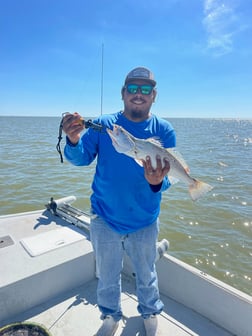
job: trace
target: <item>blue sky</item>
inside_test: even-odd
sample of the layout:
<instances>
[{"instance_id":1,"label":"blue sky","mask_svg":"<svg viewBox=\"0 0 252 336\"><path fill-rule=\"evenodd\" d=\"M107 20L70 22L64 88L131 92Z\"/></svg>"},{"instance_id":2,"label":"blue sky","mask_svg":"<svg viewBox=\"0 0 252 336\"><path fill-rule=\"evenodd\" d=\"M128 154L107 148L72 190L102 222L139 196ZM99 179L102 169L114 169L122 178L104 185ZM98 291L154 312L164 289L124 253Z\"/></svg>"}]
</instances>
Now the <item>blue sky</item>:
<instances>
[{"instance_id":1,"label":"blue sky","mask_svg":"<svg viewBox=\"0 0 252 336\"><path fill-rule=\"evenodd\" d=\"M0 0L0 115L60 116L63 111L78 111L84 116L98 116L101 112L101 65L102 45L104 45L103 76L103 113L113 113L123 108L120 92L126 74L135 66L147 66L154 72L157 82L158 96L152 111L161 117L200 117L251 118L252 114L252 0L137 0L98 0Z\"/></svg>"}]
</instances>

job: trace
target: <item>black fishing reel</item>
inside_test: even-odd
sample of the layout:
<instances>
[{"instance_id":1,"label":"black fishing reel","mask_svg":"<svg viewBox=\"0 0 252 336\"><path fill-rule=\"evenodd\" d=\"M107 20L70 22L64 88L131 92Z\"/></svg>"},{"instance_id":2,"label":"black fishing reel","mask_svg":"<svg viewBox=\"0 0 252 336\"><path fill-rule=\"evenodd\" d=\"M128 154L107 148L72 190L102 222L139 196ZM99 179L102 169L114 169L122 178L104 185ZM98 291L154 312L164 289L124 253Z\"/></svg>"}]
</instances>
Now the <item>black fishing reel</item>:
<instances>
[{"instance_id":1,"label":"black fishing reel","mask_svg":"<svg viewBox=\"0 0 252 336\"><path fill-rule=\"evenodd\" d=\"M63 123L64 118L67 114L71 114L69 112L66 112L62 113L62 118L59 126L58 143L57 142L56 148L60 156L60 160L62 164L63 162L63 156L61 151L60 144L62 139ZM97 131L101 132L103 127L102 126L101 124L95 123L90 119L86 121L85 122L84 118L80 117L79 121L80 125L83 125L86 129L91 128Z\"/></svg>"}]
</instances>

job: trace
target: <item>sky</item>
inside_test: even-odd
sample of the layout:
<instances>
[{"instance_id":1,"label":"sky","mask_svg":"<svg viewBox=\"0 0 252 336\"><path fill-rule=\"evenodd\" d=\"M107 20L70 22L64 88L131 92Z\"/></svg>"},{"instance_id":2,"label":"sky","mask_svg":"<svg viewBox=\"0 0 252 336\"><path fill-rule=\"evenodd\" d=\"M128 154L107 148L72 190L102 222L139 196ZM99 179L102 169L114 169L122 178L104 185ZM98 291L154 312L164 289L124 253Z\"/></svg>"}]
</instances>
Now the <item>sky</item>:
<instances>
[{"instance_id":1,"label":"sky","mask_svg":"<svg viewBox=\"0 0 252 336\"><path fill-rule=\"evenodd\" d=\"M120 92L126 76L129 71L138 66L145 66L153 71L157 84L158 97L152 108L153 113L165 118L182 117L223 118L252 118L252 0L119 0L0 0L0 116L59 116L66 111L72 112L77 111L83 116L95 117L101 114L114 113L124 108Z\"/></svg>"}]
</instances>

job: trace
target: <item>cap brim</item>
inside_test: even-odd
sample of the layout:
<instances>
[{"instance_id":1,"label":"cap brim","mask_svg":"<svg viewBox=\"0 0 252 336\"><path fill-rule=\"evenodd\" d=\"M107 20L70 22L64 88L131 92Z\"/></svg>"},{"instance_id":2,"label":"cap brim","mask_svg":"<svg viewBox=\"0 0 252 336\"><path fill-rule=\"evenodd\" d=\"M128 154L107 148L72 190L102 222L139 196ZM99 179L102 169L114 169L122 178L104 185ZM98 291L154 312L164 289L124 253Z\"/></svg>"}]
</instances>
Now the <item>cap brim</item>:
<instances>
[{"instance_id":1,"label":"cap brim","mask_svg":"<svg viewBox=\"0 0 252 336\"><path fill-rule=\"evenodd\" d=\"M136 81L137 80L141 80L145 82L147 82L154 86L156 86L156 81L152 80L153 79L143 78L129 78L125 80L125 84Z\"/></svg>"}]
</instances>

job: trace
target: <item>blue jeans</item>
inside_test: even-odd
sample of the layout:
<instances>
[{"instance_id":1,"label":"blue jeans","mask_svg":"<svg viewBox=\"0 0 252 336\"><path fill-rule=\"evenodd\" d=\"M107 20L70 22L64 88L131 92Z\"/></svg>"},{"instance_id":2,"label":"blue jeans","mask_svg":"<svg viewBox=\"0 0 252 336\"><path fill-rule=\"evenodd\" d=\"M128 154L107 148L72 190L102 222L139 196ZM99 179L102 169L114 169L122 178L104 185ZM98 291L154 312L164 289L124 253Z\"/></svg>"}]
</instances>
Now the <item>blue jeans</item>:
<instances>
[{"instance_id":1,"label":"blue jeans","mask_svg":"<svg viewBox=\"0 0 252 336\"><path fill-rule=\"evenodd\" d=\"M155 267L156 249L156 244L158 233L158 221L147 227L126 235L122 235L112 230L106 222L98 216L91 221L91 240L95 253L98 275L97 301L100 310L104 316L111 315L117 321L122 317L121 304L121 273L123 265L123 255L125 251L130 258L136 275L136 283L138 302L138 310L143 318L147 318L152 314L159 314L163 308L163 304L160 299L158 285L157 275Z\"/></svg>"}]
</instances>

